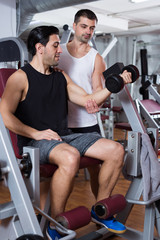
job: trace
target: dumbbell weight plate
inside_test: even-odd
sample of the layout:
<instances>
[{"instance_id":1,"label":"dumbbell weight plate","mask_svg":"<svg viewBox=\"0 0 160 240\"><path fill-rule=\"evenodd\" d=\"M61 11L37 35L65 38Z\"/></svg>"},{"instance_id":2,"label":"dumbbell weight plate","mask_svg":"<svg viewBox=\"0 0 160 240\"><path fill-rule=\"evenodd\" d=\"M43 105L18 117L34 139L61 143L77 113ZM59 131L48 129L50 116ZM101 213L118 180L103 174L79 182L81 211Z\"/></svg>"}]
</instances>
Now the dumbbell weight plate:
<instances>
[{"instance_id":1,"label":"dumbbell weight plate","mask_svg":"<svg viewBox=\"0 0 160 240\"><path fill-rule=\"evenodd\" d=\"M110 74L106 79L105 83L106 87L110 92L114 93L118 93L124 86L123 78L119 75L115 74Z\"/></svg>"},{"instance_id":2,"label":"dumbbell weight plate","mask_svg":"<svg viewBox=\"0 0 160 240\"><path fill-rule=\"evenodd\" d=\"M139 77L139 71L136 66L135 66L131 64L129 65L124 67L122 71L123 73L124 70L128 70L126 71L131 72L132 76L132 82L135 82Z\"/></svg>"}]
</instances>

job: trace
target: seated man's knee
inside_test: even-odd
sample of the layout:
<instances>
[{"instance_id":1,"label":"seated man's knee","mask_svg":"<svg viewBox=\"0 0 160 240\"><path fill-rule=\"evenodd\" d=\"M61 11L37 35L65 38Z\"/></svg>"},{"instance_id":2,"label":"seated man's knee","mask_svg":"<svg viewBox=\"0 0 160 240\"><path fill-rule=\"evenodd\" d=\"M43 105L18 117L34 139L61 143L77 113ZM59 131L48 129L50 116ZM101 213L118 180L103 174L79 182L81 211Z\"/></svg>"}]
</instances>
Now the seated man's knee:
<instances>
[{"instance_id":1,"label":"seated man's knee","mask_svg":"<svg viewBox=\"0 0 160 240\"><path fill-rule=\"evenodd\" d=\"M120 143L116 142L115 141L114 146L113 155L112 155L114 159L115 163L116 166L118 167L122 167L124 162L124 156L125 152L124 148Z\"/></svg>"},{"instance_id":2,"label":"seated man's knee","mask_svg":"<svg viewBox=\"0 0 160 240\"><path fill-rule=\"evenodd\" d=\"M71 149L64 154L64 160L61 165L61 168L63 168L66 174L71 175L69 176L74 176L77 172L79 168L80 159L80 155L78 151L76 150L78 149L73 148Z\"/></svg>"},{"instance_id":3,"label":"seated man's knee","mask_svg":"<svg viewBox=\"0 0 160 240\"><path fill-rule=\"evenodd\" d=\"M117 144L116 148L119 154L123 157L124 157L125 151L123 145L117 142L115 143Z\"/></svg>"}]
</instances>

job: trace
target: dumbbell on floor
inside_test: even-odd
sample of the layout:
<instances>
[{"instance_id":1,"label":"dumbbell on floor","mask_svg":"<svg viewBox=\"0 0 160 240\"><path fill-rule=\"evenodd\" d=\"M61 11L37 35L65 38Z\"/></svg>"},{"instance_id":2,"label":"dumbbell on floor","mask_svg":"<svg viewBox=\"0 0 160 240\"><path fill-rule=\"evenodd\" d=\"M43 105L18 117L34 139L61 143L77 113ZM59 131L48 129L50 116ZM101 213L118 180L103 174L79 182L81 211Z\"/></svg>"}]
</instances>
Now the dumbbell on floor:
<instances>
[{"instance_id":1,"label":"dumbbell on floor","mask_svg":"<svg viewBox=\"0 0 160 240\"><path fill-rule=\"evenodd\" d=\"M122 90L124 86L124 82L122 77L119 74L123 73L123 71L128 70L126 71L131 72L132 76L132 83L136 81L139 77L139 71L136 66L135 66L131 64L127 66L124 67L123 63L116 63L105 71L103 73L105 80L105 85L108 90L113 93L117 93Z\"/></svg>"}]
</instances>

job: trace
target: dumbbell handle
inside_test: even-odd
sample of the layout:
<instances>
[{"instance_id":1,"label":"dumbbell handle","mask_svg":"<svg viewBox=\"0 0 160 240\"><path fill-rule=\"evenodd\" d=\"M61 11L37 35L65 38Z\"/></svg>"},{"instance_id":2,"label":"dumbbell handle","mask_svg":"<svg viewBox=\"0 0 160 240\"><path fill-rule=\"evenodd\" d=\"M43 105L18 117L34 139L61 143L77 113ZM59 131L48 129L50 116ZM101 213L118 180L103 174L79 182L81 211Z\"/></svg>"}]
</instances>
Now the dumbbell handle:
<instances>
[{"instance_id":1,"label":"dumbbell handle","mask_svg":"<svg viewBox=\"0 0 160 240\"><path fill-rule=\"evenodd\" d=\"M122 69L122 72L126 70L129 72L131 72L132 76L132 83L136 81L139 77L140 76L138 68L134 65L131 64L126 66Z\"/></svg>"}]
</instances>

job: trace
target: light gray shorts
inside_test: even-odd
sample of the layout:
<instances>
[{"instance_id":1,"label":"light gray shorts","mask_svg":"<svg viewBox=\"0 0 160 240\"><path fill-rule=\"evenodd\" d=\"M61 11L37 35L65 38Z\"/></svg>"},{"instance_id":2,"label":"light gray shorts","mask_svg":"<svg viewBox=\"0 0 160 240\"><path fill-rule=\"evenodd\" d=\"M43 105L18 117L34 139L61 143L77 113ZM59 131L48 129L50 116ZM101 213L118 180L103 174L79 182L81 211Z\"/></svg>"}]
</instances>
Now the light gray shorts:
<instances>
[{"instance_id":1,"label":"light gray shorts","mask_svg":"<svg viewBox=\"0 0 160 240\"><path fill-rule=\"evenodd\" d=\"M77 133L64 136L61 137L62 141L54 140L38 140L40 141L35 140L31 140L28 144L30 146L32 146L36 148L39 148L40 154L40 164L49 163L49 155L51 150L58 145L64 143L66 143L74 147L79 151L81 157L84 154L90 146L91 146L98 140L102 138L101 135L95 132L92 133Z\"/></svg>"}]
</instances>

